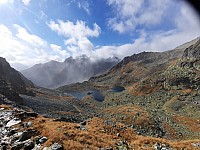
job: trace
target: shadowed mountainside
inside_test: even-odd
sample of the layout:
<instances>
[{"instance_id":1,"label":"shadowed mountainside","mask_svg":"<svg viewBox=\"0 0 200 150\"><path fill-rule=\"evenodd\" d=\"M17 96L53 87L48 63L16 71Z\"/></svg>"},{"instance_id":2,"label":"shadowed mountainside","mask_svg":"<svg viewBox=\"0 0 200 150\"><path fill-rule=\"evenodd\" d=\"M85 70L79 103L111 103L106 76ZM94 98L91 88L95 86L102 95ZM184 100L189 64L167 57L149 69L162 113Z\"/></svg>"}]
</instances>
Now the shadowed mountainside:
<instances>
[{"instance_id":1,"label":"shadowed mountainside","mask_svg":"<svg viewBox=\"0 0 200 150\"><path fill-rule=\"evenodd\" d=\"M22 99L21 99L18 94L33 95L33 93L28 89L34 86L33 83L26 78L20 73L10 66L10 65L6 60L5 58L0 57L0 94L4 95L7 98L13 101L22 103Z\"/></svg>"}]
</instances>

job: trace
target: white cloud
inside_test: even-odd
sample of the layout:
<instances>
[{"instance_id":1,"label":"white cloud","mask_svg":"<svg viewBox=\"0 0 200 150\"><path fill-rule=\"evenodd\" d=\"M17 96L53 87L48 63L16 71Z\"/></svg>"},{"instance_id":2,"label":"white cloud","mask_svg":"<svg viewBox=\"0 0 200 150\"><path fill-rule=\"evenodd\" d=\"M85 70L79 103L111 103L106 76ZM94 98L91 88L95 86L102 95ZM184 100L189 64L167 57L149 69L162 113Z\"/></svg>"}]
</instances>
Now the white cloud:
<instances>
[{"instance_id":1,"label":"white cloud","mask_svg":"<svg viewBox=\"0 0 200 150\"><path fill-rule=\"evenodd\" d=\"M0 27L0 35L3 37L8 37L12 36L12 33L6 26L2 25Z\"/></svg>"},{"instance_id":2,"label":"white cloud","mask_svg":"<svg viewBox=\"0 0 200 150\"><path fill-rule=\"evenodd\" d=\"M28 33L25 28L22 27L18 25L13 25L13 30L9 29L6 25L0 24L0 56L6 58L12 66L19 70L21 70L31 66L37 63L43 63L47 62L51 60L63 61L65 59L70 55L58 45L50 45L43 39L35 35L31 34Z\"/></svg>"},{"instance_id":3,"label":"white cloud","mask_svg":"<svg viewBox=\"0 0 200 150\"><path fill-rule=\"evenodd\" d=\"M78 8L81 8L81 3L79 1L77 4Z\"/></svg>"},{"instance_id":4,"label":"white cloud","mask_svg":"<svg viewBox=\"0 0 200 150\"><path fill-rule=\"evenodd\" d=\"M27 6L27 4L28 6L31 0L22 0L23 3L25 3L23 4Z\"/></svg>"},{"instance_id":5,"label":"white cloud","mask_svg":"<svg viewBox=\"0 0 200 150\"><path fill-rule=\"evenodd\" d=\"M163 17L170 6L172 1L168 0L119 0L107 0L107 4L112 7L115 13L115 17L109 18L108 22L108 26L110 26L114 31L118 31L120 33L126 33L132 31L134 31L137 26L142 25L146 26L155 25L159 24L162 20Z\"/></svg>"},{"instance_id":6,"label":"white cloud","mask_svg":"<svg viewBox=\"0 0 200 150\"><path fill-rule=\"evenodd\" d=\"M90 40L87 38L92 37L98 37L100 34L101 30L99 26L95 23L93 25L93 29L89 28L84 21L79 21L79 20L75 23L69 21L65 22L61 20L58 20L58 23L51 21L50 22L48 25L52 30L56 32L60 35L62 35L66 37L65 44L66 45L68 50L71 51L72 55L75 56L86 54L86 55L90 53L90 51L92 51L94 47Z\"/></svg>"},{"instance_id":7,"label":"white cloud","mask_svg":"<svg viewBox=\"0 0 200 150\"><path fill-rule=\"evenodd\" d=\"M86 1L82 2L82 5L81 5L84 10L85 10L88 15L90 15L90 5L88 1Z\"/></svg>"},{"instance_id":8,"label":"white cloud","mask_svg":"<svg viewBox=\"0 0 200 150\"><path fill-rule=\"evenodd\" d=\"M54 22L55 21L50 21L50 23L48 25L52 30L57 32L58 34L63 35L67 37L74 37L78 38L85 37L98 37L100 33L100 28L95 22L93 25L93 29L90 29L86 24L84 21L79 21L79 20L75 23L69 21L65 22L61 20L58 20L58 23Z\"/></svg>"},{"instance_id":9,"label":"white cloud","mask_svg":"<svg viewBox=\"0 0 200 150\"><path fill-rule=\"evenodd\" d=\"M0 0L0 6L4 4L11 3L15 2L12 0Z\"/></svg>"},{"instance_id":10,"label":"white cloud","mask_svg":"<svg viewBox=\"0 0 200 150\"><path fill-rule=\"evenodd\" d=\"M18 33L16 35L18 38L24 41L29 43L30 44L35 46L36 47L44 46L48 43L39 37L35 35L29 34L26 30L26 29L16 24L14 26L16 29Z\"/></svg>"}]
</instances>

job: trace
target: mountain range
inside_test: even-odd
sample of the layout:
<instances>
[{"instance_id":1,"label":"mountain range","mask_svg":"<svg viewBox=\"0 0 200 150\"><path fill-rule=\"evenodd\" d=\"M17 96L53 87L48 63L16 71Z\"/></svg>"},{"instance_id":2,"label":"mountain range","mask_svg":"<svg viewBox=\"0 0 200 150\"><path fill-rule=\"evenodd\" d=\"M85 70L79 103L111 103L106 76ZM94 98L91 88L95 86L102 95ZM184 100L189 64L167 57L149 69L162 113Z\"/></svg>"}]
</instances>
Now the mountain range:
<instances>
[{"instance_id":1,"label":"mountain range","mask_svg":"<svg viewBox=\"0 0 200 150\"><path fill-rule=\"evenodd\" d=\"M177 82L182 79L182 73L189 70L183 69L183 65L185 69L188 64L191 68L192 61L193 56L198 58L199 49L198 48L200 39L198 38L177 47L175 49L163 52L143 52L138 54L134 54L126 57L116 65L107 72L95 77L91 77L88 82L84 82L78 86L86 88L88 86L110 88L116 86L124 86L128 88L128 89L135 88L135 92L140 89L147 93L154 89L154 90L164 88L171 88L174 83L175 85L174 79L172 75L176 76ZM59 88L60 90L65 89L73 89L73 87L76 87L76 84L70 84L72 85L67 85ZM170 85L169 87L166 86ZM193 64L196 65L196 63ZM179 78L180 75L180 80Z\"/></svg>"},{"instance_id":2,"label":"mountain range","mask_svg":"<svg viewBox=\"0 0 200 150\"><path fill-rule=\"evenodd\" d=\"M115 57L106 59L92 60L88 57L83 55L74 59L74 58L70 57L68 58L63 62L51 61L44 64L37 64L30 68L25 70L21 71L23 75L34 83L35 85L48 88L54 88L68 84L74 83L77 82L82 82L88 80L90 77L106 72L120 61L119 58Z\"/></svg>"}]
</instances>

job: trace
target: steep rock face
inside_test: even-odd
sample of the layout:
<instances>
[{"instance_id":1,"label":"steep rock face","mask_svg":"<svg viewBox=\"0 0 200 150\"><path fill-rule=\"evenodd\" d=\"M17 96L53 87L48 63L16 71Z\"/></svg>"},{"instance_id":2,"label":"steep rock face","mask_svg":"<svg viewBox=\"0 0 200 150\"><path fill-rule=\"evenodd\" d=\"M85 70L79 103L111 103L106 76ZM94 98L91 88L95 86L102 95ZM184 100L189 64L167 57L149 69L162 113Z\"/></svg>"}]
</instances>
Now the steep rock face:
<instances>
[{"instance_id":1,"label":"steep rock face","mask_svg":"<svg viewBox=\"0 0 200 150\"><path fill-rule=\"evenodd\" d=\"M23 75L25 76L37 85L42 87L53 88L60 86L77 82L81 82L87 80L91 77L104 72L108 70L119 62L119 59L117 58L102 59L97 61L94 61L90 60L87 56L83 56L75 59L71 58L73 57L68 58L63 62L51 61L47 63L43 64L38 64L26 70L22 71Z\"/></svg>"},{"instance_id":2,"label":"steep rock face","mask_svg":"<svg viewBox=\"0 0 200 150\"><path fill-rule=\"evenodd\" d=\"M183 56L183 58L194 60L199 60L200 58L200 38L196 43L185 49Z\"/></svg>"},{"instance_id":3,"label":"steep rock face","mask_svg":"<svg viewBox=\"0 0 200 150\"><path fill-rule=\"evenodd\" d=\"M183 89L189 88L190 89L200 89L200 73L199 75L200 67L200 40L198 37L198 41L190 46L184 50L184 52L180 61L170 69L168 69L171 73L172 71L171 75L174 74L173 77L169 78L168 86L169 85L170 85L176 88ZM166 69L165 73L167 71Z\"/></svg>"},{"instance_id":4,"label":"steep rock face","mask_svg":"<svg viewBox=\"0 0 200 150\"><path fill-rule=\"evenodd\" d=\"M151 62L151 59L157 57L155 56L159 55L159 53L149 52L142 52L142 53L131 55L133 56L128 56L124 58L121 62L116 65L117 66L113 68L118 68L123 66L129 63L129 62L133 62L142 61Z\"/></svg>"},{"instance_id":5,"label":"steep rock face","mask_svg":"<svg viewBox=\"0 0 200 150\"><path fill-rule=\"evenodd\" d=\"M13 68L10 65L6 60L5 58L0 57L0 93L6 97L7 98L11 100L16 101L21 103L22 101L18 94L18 93L22 94L33 95L33 93L27 89L30 87L32 87L34 86L32 82L27 79L21 74Z\"/></svg>"}]
</instances>

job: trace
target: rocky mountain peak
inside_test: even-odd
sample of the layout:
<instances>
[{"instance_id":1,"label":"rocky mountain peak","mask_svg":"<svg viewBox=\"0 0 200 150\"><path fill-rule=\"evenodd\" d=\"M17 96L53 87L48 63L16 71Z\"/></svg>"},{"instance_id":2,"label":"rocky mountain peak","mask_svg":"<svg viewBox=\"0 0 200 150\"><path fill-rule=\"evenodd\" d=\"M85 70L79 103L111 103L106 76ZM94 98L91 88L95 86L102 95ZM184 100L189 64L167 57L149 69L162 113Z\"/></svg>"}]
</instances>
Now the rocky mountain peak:
<instances>
[{"instance_id":1,"label":"rocky mountain peak","mask_svg":"<svg viewBox=\"0 0 200 150\"><path fill-rule=\"evenodd\" d=\"M80 82L87 80L91 77L102 73L107 71L119 62L119 59L115 58L102 59L96 60L91 60L88 56L84 55L81 56L76 58L70 57L66 58L64 62L59 62L51 61L44 64L38 65L36 65L26 70L22 71L23 75L25 76L37 85L43 87L51 88L55 88L64 85L73 83Z\"/></svg>"},{"instance_id":2,"label":"rocky mountain peak","mask_svg":"<svg viewBox=\"0 0 200 150\"><path fill-rule=\"evenodd\" d=\"M152 60L152 59L156 60L159 56L157 56L161 53L157 52L146 52L144 51L138 54L134 54L130 56L125 57L121 62L117 64L114 68L119 68L123 66L128 64L130 62L134 62L139 61L148 62Z\"/></svg>"},{"instance_id":3,"label":"rocky mountain peak","mask_svg":"<svg viewBox=\"0 0 200 150\"><path fill-rule=\"evenodd\" d=\"M5 58L0 57L0 61L1 69L10 67L9 63L7 62Z\"/></svg>"},{"instance_id":4,"label":"rocky mountain peak","mask_svg":"<svg viewBox=\"0 0 200 150\"><path fill-rule=\"evenodd\" d=\"M64 62L64 63L73 62L74 60L75 59L71 56L67 58L66 58Z\"/></svg>"}]
</instances>

